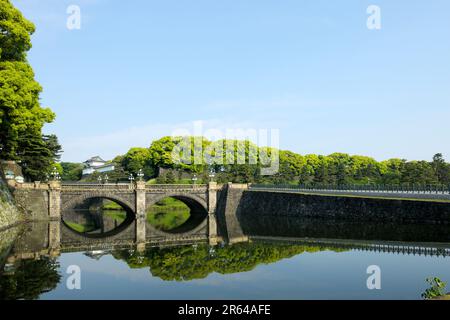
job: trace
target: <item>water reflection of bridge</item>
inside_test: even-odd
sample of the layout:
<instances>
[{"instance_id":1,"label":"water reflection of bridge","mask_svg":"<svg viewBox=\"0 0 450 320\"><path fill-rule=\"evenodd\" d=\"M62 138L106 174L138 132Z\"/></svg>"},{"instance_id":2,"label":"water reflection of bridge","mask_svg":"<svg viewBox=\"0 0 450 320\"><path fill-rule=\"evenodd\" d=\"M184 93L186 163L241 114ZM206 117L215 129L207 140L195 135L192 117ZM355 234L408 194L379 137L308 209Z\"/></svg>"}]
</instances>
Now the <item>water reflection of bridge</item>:
<instances>
[{"instance_id":1,"label":"water reflection of bridge","mask_svg":"<svg viewBox=\"0 0 450 320\"><path fill-rule=\"evenodd\" d=\"M208 237L193 237L189 238L150 240L145 243L139 243L132 237L112 240L108 239L77 239L66 237L66 233L62 231L60 236L51 233L58 232L58 228L64 228L63 224L56 222L47 222L45 223L34 223L27 225L22 237L17 240L11 251L7 262L12 263L18 260L27 259L39 259L43 257L56 257L62 253L77 252L87 252L102 251L109 252L126 249L141 252L153 247L176 247L189 245L208 244ZM248 237L246 242L267 243L284 245L288 244L346 251L353 250L403 255L416 255L446 257L450 257L450 243L428 242L414 242L387 240L342 239L334 238L319 238L283 236L274 236L253 234ZM61 242L54 242L59 238Z\"/></svg>"}]
</instances>

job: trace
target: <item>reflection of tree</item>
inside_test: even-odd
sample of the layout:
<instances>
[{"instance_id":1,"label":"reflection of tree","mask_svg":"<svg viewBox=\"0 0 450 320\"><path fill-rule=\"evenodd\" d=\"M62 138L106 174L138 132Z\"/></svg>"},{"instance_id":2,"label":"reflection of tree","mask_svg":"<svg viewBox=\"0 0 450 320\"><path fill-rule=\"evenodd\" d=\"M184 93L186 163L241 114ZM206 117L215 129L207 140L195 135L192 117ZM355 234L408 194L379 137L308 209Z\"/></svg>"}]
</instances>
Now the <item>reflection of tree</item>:
<instances>
[{"instance_id":1,"label":"reflection of tree","mask_svg":"<svg viewBox=\"0 0 450 320\"><path fill-rule=\"evenodd\" d=\"M297 245L281 245L261 243L253 243L251 244L241 244L230 246L216 248L212 253L209 247L205 245L197 246L190 246L171 248L154 248L147 250L145 254L140 255L136 252L124 251L112 253L118 259L125 260L131 268L138 268L149 267L152 275L168 281L176 280L181 281L206 278L210 273L216 272L222 274L250 271L260 264L268 264L306 252L316 252L328 249L327 248L303 246Z\"/></svg>"},{"instance_id":2,"label":"reflection of tree","mask_svg":"<svg viewBox=\"0 0 450 320\"><path fill-rule=\"evenodd\" d=\"M15 267L14 275L5 274L0 277L0 300L15 300L22 299L31 300L38 299L42 293L48 292L56 288L61 278L57 270L60 264L50 259L44 259L40 260L21 260Z\"/></svg>"}]
</instances>

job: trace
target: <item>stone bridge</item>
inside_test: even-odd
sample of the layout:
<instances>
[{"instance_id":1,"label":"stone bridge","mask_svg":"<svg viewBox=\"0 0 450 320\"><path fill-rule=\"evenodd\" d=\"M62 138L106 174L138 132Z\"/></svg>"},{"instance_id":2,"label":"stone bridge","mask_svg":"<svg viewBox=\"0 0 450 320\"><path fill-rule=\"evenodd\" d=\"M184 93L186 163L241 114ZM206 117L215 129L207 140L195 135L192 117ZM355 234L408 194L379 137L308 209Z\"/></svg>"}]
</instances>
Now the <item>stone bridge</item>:
<instances>
[{"instance_id":1,"label":"stone bridge","mask_svg":"<svg viewBox=\"0 0 450 320\"><path fill-rule=\"evenodd\" d=\"M299 219L302 232L309 233L311 229L321 227L324 234L328 234L333 229L338 237L353 230L333 227L345 223L365 225L374 224L378 229L385 225L435 225L434 230L426 229L424 239L429 240L439 230L440 238L449 238L448 225L450 225L450 197L448 189L414 192L402 190L317 190L236 184L218 185L212 182L207 185L146 185L143 181L130 184L64 184L54 181L49 183L27 183L15 185L13 192L17 205L25 211L30 221L62 221L62 213L84 202L97 199L109 199L122 205L128 213L127 219L131 219L130 223L120 225L115 231L102 234L110 243L132 240L134 243L208 241L212 244L223 241L231 243L245 241L258 224L271 225L287 230ZM149 207L166 197L172 197L180 200L190 207L191 216L187 222L175 230L164 232L155 228L147 222L146 213ZM100 241L100 237L93 235L87 238L85 234L75 232L63 223L59 234L55 232L56 236L67 242L85 242L94 243ZM403 234L407 235L412 229L406 228ZM324 228L331 223L332 229ZM371 228L360 229L370 232ZM275 221L284 221L284 225L278 223Z\"/></svg>"},{"instance_id":2,"label":"stone bridge","mask_svg":"<svg viewBox=\"0 0 450 320\"><path fill-rule=\"evenodd\" d=\"M62 184L56 180L46 184L35 183L31 184L21 184L16 187L15 196L19 205L32 215L32 220L39 221L49 220L62 221L62 213L88 201L95 199L109 199L119 204L133 217L134 222L121 229L106 235L112 240L119 238L134 237L137 242L149 242L150 237L162 239L167 238L206 238L212 243L217 242L217 225L216 210L218 193L221 188L216 183L212 182L207 185L147 185L141 181L131 184ZM190 217L186 223L175 232L168 233L156 229L147 222L146 215L147 210L157 202L167 197L171 197L180 200L190 208ZM63 228L62 232L69 232L67 228ZM77 234L72 232L75 239Z\"/></svg>"},{"instance_id":3,"label":"stone bridge","mask_svg":"<svg viewBox=\"0 0 450 320\"><path fill-rule=\"evenodd\" d=\"M87 251L94 253L108 252L116 250L128 249L143 252L150 247L169 247L191 245L205 243L201 240L181 241L174 240L170 241L156 241L145 244L140 244L128 239L123 239L112 242L108 239L101 239L95 242L75 242L61 235L60 229L65 227L62 223L57 221L48 221L46 222L33 222L27 225L27 236L18 238L9 254L7 262L14 263L18 260L29 259L40 259L44 257L58 257L61 253ZM314 237L304 237L272 236L262 235L257 232L248 237L246 241L257 242L265 242L275 244L288 244L347 250L355 250L373 252L380 252L399 255L420 255L442 257L450 257L450 243L394 240L371 240L345 239ZM263 228L270 228L272 225L267 225Z\"/></svg>"}]
</instances>

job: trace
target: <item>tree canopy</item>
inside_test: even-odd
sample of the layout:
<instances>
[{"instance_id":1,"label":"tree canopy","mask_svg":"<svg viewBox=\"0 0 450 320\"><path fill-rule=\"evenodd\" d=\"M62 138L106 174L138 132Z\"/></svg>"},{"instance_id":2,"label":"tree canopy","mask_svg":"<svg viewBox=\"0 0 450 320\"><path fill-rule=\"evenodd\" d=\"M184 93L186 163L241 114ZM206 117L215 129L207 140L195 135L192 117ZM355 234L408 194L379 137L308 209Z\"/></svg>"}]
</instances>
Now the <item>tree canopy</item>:
<instances>
[{"instance_id":1,"label":"tree canopy","mask_svg":"<svg viewBox=\"0 0 450 320\"><path fill-rule=\"evenodd\" d=\"M279 169L276 174L268 176L261 175L261 169L263 165L260 154L264 151L269 154L275 149L262 148L258 147L249 141L229 140L210 141L202 137L191 137L187 144L189 149L187 158L191 163L174 161L174 151L176 147L184 138L164 137L152 142L149 148L132 148L124 155L118 156L112 161L115 165L116 169L115 173L109 174L111 181L119 177L123 180L127 179L129 174L135 174L142 168L147 179L158 176L159 168L164 168L165 175L158 178L157 183L178 183L182 172L189 175L197 175L199 182L205 182L209 180L209 172L212 168L216 172L215 178L218 182L288 184L329 184L333 185L354 184L377 184L398 185L415 184L450 185L450 167L441 154L436 154L431 162L423 161L408 161L404 159L392 159L384 161L378 161L370 157L343 153L334 153L328 156L312 154L304 155L285 150L278 150L279 158ZM195 145L200 145L202 149L199 156L194 156ZM227 164L227 159L230 155L235 161L231 164ZM210 163L210 159L222 161L223 165L216 162ZM227 152L226 146L231 146L231 151ZM92 175L92 179L98 178Z\"/></svg>"},{"instance_id":2,"label":"tree canopy","mask_svg":"<svg viewBox=\"0 0 450 320\"><path fill-rule=\"evenodd\" d=\"M54 121L55 115L49 108L44 108L40 105L39 98L42 88L34 78L34 73L26 58L26 54L31 47L31 36L35 30L33 23L24 18L20 11L13 6L9 0L0 0L0 127L0 158L11 160L26 161L27 170L25 172L31 180L42 178L57 159L61 148L55 151L55 145L50 145L49 136L42 136L42 129L45 124ZM57 142L56 137L52 136L51 143ZM32 154L35 158L32 162L30 158Z\"/></svg>"}]
</instances>

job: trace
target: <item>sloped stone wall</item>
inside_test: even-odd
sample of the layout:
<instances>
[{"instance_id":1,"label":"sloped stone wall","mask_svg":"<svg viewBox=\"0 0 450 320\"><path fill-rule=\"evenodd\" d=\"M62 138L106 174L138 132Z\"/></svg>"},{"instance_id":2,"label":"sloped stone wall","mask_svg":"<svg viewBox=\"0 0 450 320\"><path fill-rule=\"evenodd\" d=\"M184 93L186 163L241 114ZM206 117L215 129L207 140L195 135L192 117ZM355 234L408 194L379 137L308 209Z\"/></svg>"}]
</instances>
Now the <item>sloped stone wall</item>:
<instances>
[{"instance_id":1,"label":"sloped stone wall","mask_svg":"<svg viewBox=\"0 0 450 320\"><path fill-rule=\"evenodd\" d=\"M20 212L16 207L12 196L3 178L0 174L0 230L4 229L17 223L23 218Z\"/></svg>"}]
</instances>

